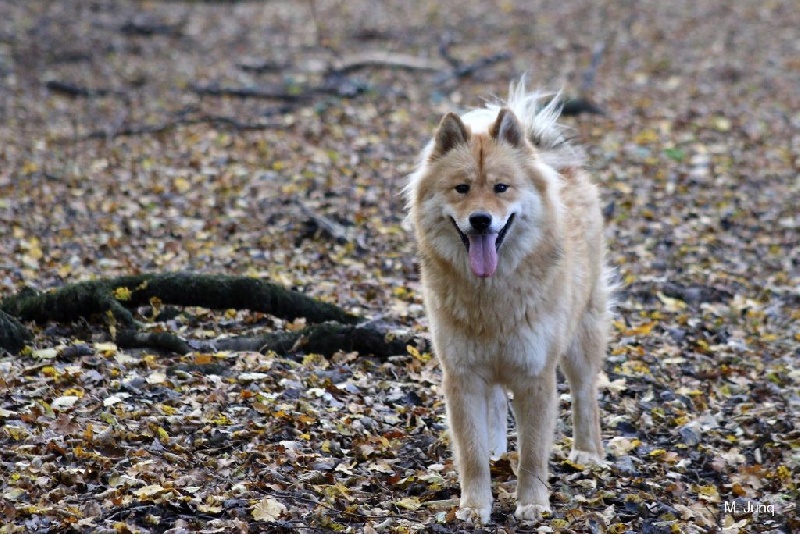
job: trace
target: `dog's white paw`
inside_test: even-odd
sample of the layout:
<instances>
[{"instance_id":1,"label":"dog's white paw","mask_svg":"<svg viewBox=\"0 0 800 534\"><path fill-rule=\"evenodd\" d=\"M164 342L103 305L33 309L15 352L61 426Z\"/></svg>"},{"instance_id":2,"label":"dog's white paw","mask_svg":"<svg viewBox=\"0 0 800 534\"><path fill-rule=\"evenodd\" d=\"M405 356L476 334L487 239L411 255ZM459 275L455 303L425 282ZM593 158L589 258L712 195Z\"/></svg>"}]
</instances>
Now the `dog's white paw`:
<instances>
[{"instance_id":1,"label":"dog's white paw","mask_svg":"<svg viewBox=\"0 0 800 534\"><path fill-rule=\"evenodd\" d=\"M467 506L462 506L456 513L456 517L461 520L469 523L478 524L486 524L490 522L491 508L489 507L483 508L479 508Z\"/></svg>"},{"instance_id":2,"label":"dog's white paw","mask_svg":"<svg viewBox=\"0 0 800 534\"><path fill-rule=\"evenodd\" d=\"M592 452L584 451L573 449L570 453L568 458L571 462L582 465L589 466L595 465L600 466L605 466L608 464L602 456Z\"/></svg>"},{"instance_id":3,"label":"dog's white paw","mask_svg":"<svg viewBox=\"0 0 800 534\"><path fill-rule=\"evenodd\" d=\"M527 521L537 521L542 519L542 514L551 512L551 509L549 505L531 504L524 505L522 504L518 504L515 513L515 517L520 520Z\"/></svg>"}]
</instances>

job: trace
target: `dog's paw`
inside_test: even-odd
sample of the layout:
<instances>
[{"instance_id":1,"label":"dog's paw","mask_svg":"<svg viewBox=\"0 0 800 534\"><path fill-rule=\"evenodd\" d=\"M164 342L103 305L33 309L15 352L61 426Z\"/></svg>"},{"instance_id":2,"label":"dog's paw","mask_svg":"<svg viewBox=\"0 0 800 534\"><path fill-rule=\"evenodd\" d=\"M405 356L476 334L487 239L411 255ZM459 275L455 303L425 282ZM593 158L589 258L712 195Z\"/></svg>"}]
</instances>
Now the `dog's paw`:
<instances>
[{"instance_id":1,"label":"dog's paw","mask_svg":"<svg viewBox=\"0 0 800 534\"><path fill-rule=\"evenodd\" d=\"M573 449L569 455L569 461L578 464L588 466L594 465L603 467L607 465L607 463L601 455L591 452Z\"/></svg>"},{"instance_id":2,"label":"dog's paw","mask_svg":"<svg viewBox=\"0 0 800 534\"><path fill-rule=\"evenodd\" d=\"M470 523L483 525L489 523L491 512L491 507L479 508L467 506L462 506L456 513L456 517L461 520Z\"/></svg>"},{"instance_id":3,"label":"dog's paw","mask_svg":"<svg viewBox=\"0 0 800 534\"><path fill-rule=\"evenodd\" d=\"M528 505L518 504L515 513L516 518L523 521L536 521L541 520L544 513L550 513L551 511L549 504L545 505L537 504L526 504Z\"/></svg>"}]
</instances>

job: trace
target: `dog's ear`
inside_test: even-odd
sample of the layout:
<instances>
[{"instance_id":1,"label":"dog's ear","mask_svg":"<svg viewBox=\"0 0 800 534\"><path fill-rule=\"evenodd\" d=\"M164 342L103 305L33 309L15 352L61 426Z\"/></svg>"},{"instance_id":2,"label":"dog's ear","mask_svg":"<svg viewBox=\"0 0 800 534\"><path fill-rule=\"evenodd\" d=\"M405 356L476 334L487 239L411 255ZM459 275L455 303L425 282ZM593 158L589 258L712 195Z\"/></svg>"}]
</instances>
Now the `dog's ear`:
<instances>
[{"instance_id":1,"label":"dog's ear","mask_svg":"<svg viewBox=\"0 0 800 534\"><path fill-rule=\"evenodd\" d=\"M503 141L516 148L521 148L524 144L524 134L523 127L511 110L507 108L502 108L498 114L496 121L490 130L490 134L494 139Z\"/></svg>"},{"instance_id":2,"label":"dog's ear","mask_svg":"<svg viewBox=\"0 0 800 534\"><path fill-rule=\"evenodd\" d=\"M435 157L441 156L447 153L460 144L466 144L469 139L469 132L459 116L454 113L450 112L443 117L436 131L433 155Z\"/></svg>"}]
</instances>

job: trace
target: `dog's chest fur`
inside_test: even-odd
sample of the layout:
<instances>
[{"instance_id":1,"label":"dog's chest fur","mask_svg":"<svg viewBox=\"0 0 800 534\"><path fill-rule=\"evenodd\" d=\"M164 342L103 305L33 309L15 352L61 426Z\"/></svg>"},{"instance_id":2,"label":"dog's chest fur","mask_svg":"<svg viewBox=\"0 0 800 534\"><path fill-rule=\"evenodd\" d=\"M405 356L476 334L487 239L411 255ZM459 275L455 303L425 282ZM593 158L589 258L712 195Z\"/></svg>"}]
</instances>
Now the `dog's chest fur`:
<instances>
[{"instance_id":1,"label":"dog's chest fur","mask_svg":"<svg viewBox=\"0 0 800 534\"><path fill-rule=\"evenodd\" d=\"M445 370L452 372L471 372L483 375L490 381L508 384L517 378L536 376L547 366L552 365L565 347L566 340L572 327L568 308L572 297L570 286L562 282L568 273L560 266L555 265L545 273L532 268L520 270L512 275L486 279L470 279L467 273L455 277L454 267L442 262L424 262L425 291L431 322L431 330L441 349L439 356ZM534 279L540 284L530 284Z\"/></svg>"}]
</instances>

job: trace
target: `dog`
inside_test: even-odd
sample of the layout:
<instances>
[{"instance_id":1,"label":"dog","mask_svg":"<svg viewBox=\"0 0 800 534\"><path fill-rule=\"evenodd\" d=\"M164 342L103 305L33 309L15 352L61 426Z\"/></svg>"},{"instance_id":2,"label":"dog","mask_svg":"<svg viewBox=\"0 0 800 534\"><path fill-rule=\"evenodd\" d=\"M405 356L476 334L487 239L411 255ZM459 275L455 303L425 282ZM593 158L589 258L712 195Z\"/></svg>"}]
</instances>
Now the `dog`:
<instances>
[{"instance_id":1,"label":"dog","mask_svg":"<svg viewBox=\"0 0 800 534\"><path fill-rule=\"evenodd\" d=\"M560 113L558 97L526 92L524 78L511 85L508 100L459 115L447 112L424 150L404 192L420 258L423 298L429 321L434 350L441 367L448 422L461 491L458 519L473 522L489 523L492 505L490 459L507 452L508 393L513 394L513 411L518 435L517 504L515 514L520 520L538 520L549 510L548 466L557 414L557 365L569 381L572 399L573 444L569 459L580 464L604 463L596 380L605 356L610 325L609 304L612 291L598 190L583 167L583 152L567 140L557 120Z\"/></svg>"}]
</instances>

